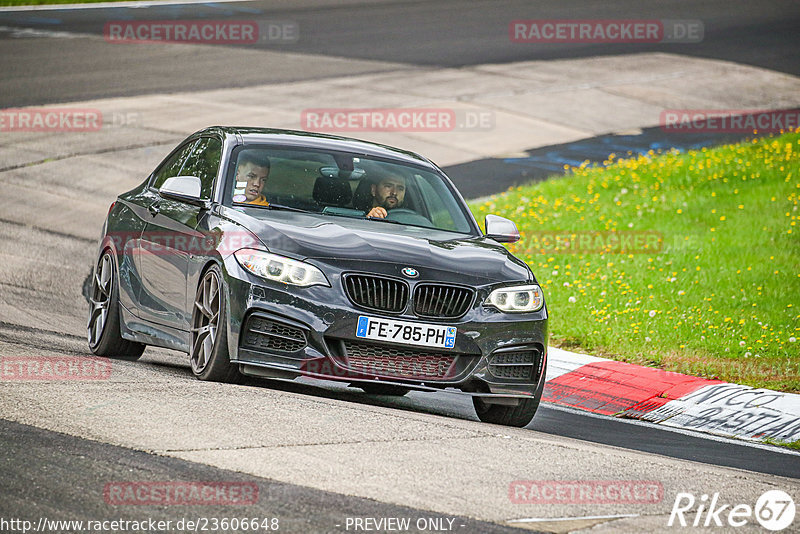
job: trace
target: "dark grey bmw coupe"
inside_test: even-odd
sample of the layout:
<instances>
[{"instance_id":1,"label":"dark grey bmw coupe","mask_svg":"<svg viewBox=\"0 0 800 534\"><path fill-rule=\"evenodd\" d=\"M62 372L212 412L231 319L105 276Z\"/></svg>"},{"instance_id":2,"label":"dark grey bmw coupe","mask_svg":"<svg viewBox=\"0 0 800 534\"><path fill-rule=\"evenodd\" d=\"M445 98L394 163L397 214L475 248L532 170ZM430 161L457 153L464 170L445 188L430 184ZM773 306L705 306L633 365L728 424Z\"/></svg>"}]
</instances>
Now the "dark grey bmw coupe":
<instances>
[{"instance_id":1,"label":"dark grey bmw coupe","mask_svg":"<svg viewBox=\"0 0 800 534\"><path fill-rule=\"evenodd\" d=\"M119 196L108 211L92 282L88 332L89 347L96 355L137 359L148 344L188 352L193 373L200 380L235 382L243 375L287 379L303 376L344 382L373 394L402 395L410 390L435 391L450 388L471 396L480 421L517 426L527 426L536 412L544 386L547 355L547 310L542 291L529 267L500 244L520 239L513 221L487 215L484 234L450 180L435 164L417 154L368 142L304 132L253 128L211 127L189 136L136 188Z\"/></svg>"}]
</instances>

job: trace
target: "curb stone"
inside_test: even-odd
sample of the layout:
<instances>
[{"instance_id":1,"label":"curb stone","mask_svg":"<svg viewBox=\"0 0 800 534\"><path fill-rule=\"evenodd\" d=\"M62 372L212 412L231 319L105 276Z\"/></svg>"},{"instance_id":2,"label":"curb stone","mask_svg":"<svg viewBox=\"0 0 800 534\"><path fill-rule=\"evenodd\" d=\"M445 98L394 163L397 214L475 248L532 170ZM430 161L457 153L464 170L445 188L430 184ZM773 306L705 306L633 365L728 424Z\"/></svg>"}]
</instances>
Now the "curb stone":
<instances>
[{"instance_id":1,"label":"curb stone","mask_svg":"<svg viewBox=\"0 0 800 534\"><path fill-rule=\"evenodd\" d=\"M724 437L761 441L768 438L786 442L800 440L800 395L712 380L576 353L549 346L547 380L542 401L588 411L599 414L638 419L675 428L704 432Z\"/></svg>"}]
</instances>

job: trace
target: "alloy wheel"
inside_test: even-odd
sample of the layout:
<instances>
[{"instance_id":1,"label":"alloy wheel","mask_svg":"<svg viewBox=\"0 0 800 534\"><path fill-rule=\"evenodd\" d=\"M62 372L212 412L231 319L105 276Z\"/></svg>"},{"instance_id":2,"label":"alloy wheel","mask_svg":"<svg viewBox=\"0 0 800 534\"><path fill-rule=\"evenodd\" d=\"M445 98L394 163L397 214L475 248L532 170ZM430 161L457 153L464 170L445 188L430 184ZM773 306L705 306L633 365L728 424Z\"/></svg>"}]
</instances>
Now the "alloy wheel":
<instances>
[{"instance_id":1,"label":"alloy wheel","mask_svg":"<svg viewBox=\"0 0 800 534\"><path fill-rule=\"evenodd\" d=\"M87 329L88 329L88 338L90 346L94 347L98 345L102 336L107 322L112 293L113 279L113 265L112 260L109 254L105 253L101 258L95 271L92 287L92 295L90 301L90 310Z\"/></svg>"},{"instance_id":2,"label":"alloy wheel","mask_svg":"<svg viewBox=\"0 0 800 534\"><path fill-rule=\"evenodd\" d=\"M217 337L217 330L219 321L220 303L220 283L217 274L213 271L209 271L203 278L194 303L195 309L192 330L192 348L190 360L194 374L202 373L211 359Z\"/></svg>"}]
</instances>

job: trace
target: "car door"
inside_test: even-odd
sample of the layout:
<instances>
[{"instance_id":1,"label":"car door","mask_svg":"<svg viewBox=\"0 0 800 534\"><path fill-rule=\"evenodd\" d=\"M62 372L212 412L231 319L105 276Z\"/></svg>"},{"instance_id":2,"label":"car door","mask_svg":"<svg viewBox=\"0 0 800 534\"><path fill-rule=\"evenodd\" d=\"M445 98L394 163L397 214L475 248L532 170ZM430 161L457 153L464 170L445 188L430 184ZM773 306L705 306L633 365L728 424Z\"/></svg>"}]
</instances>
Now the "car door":
<instances>
[{"instance_id":1,"label":"car door","mask_svg":"<svg viewBox=\"0 0 800 534\"><path fill-rule=\"evenodd\" d=\"M149 193L151 202L148 207L150 216L141 241L140 265L143 279L140 300L140 316L148 321L177 330L188 331L191 318L191 308L187 308L187 269L190 256L201 253L209 246L205 241L207 236L196 231L198 220L204 213L204 208L174 199L162 198L157 191L169 177L183 175L196 176L202 180L201 197L210 201L214 182L219 166L222 144L216 137L201 137L186 145L172 164L165 165L161 172L155 175Z\"/></svg>"},{"instance_id":2,"label":"car door","mask_svg":"<svg viewBox=\"0 0 800 534\"><path fill-rule=\"evenodd\" d=\"M120 301L137 315L141 317L140 310L143 301L146 307L151 308L155 305L149 294L142 289L144 280L142 264L150 262L148 257L152 248L149 241L142 241L148 224L153 217L149 209L159 197L154 194L153 186L155 182L162 183L168 177L178 174L189 154L192 147L197 140L193 139L180 145L169 154L149 177L144 186L125 195L124 204L127 209L122 212L125 217L121 225L123 229L114 238L119 242L118 247L122 252L122 261L120 265L121 288L129 287L132 303L125 302L126 294L121 293Z\"/></svg>"}]
</instances>

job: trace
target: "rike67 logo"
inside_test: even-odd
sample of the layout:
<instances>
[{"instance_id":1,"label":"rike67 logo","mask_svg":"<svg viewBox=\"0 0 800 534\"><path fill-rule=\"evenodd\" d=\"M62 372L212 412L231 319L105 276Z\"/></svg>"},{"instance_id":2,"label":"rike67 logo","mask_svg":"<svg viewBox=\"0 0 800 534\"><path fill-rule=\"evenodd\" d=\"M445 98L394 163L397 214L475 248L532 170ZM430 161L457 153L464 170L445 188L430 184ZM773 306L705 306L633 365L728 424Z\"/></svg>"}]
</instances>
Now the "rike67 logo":
<instances>
[{"instance_id":1,"label":"rike67 logo","mask_svg":"<svg viewBox=\"0 0 800 534\"><path fill-rule=\"evenodd\" d=\"M711 496L704 494L697 500L693 494L682 492L677 494L667 525L685 527L741 527L755 520L765 529L772 531L781 531L792 524L795 517L796 508L792 497L782 490L770 490L761 495L757 500L754 507L747 504L740 504L734 505L721 502L719 493L715 493Z\"/></svg>"}]
</instances>

